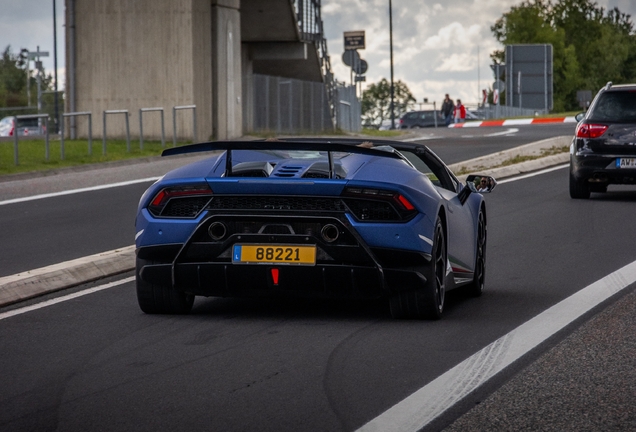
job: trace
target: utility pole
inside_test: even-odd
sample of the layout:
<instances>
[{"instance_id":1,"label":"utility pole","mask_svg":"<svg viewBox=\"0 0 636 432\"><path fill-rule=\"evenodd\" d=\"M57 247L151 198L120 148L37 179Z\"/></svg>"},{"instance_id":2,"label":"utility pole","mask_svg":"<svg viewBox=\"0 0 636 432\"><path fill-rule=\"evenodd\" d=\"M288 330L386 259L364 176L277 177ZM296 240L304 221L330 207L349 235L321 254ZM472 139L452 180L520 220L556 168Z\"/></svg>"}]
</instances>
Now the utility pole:
<instances>
[{"instance_id":1,"label":"utility pole","mask_svg":"<svg viewBox=\"0 0 636 432\"><path fill-rule=\"evenodd\" d=\"M391 81L390 94L390 100L391 122L391 129L394 130L395 128L394 98L394 80L393 57L393 48L392 25L392 0L389 0L389 7L390 29L390 77Z\"/></svg>"},{"instance_id":2,"label":"utility pole","mask_svg":"<svg viewBox=\"0 0 636 432\"><path fill-rule=\"evenodd\" d=\"M56 0L53 0L53 16L54 38L54 100L54 106L55 114L54 123L56 130L56 132L59 131L59 127L58 94L58 85L57 50L57 41L56 18Z\"/></svg>"}]
</instances>

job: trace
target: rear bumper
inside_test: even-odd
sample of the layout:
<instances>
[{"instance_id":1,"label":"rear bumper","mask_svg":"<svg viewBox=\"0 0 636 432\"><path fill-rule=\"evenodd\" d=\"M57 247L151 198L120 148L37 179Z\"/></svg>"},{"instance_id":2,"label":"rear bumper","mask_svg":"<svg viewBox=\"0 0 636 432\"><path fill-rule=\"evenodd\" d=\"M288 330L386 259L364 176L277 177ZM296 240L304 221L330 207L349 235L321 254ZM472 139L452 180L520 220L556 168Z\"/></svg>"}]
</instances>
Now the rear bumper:
<instances>
[{"instance_id":1,"label":"rear bumper","mask_svg":"<svg viewBox=\"0 0 636 432\"><path fill-rule=\"evenodd\" d=\"M279 296L322 298L379 298L400 290L421 286L427 282L425 277L420 271L397 269L384 269L377 267L330 265L320 264L313 266L267 265L197 262L198 263L156 264L146 265L137 269L143 281L158 285L169 285L178 290L201 296L236 297L256 297Z\"/></svg>"},{"instance_id":2,"label":"rear bumper","mask_svg":"<svg viewBox=\"0 0 636 432\"><path fill-rule=\"evenodd\" d=\"M617 155L600 156L601 155L577 155L571 157L571 173L575 179L589 181L590 183L611 184L636 184L636 169L616 168L616 160L623 156ZM624 157L634 157L632 154Z\"/></svg>"},{"instance_id":3,"label":"rear bumper","mask_svg":"<svg viewBox=\"0 0 636 432\"><path fill-rule=\"evenodd\" d=\"M244 297L282 295L308 297L347 298L379 298L396 291L413 289L424 285L430 272L431 254L421 251L369 246L347 220L328 216L311 216L215 215L202 221L186 242L138 247L137 252L137 271L141 280L154 285L169 286L181 291L201 296ZM233 247L237 244L288 245L302 245L316 247L315 264L307 265L280 263L235 262ZM321 232L328 225L338 233L334 239L326 238ZM218 228L217 223L225 224L222 232L211 235L209 230ZM397 226L390 231L393 236L401 226Z\"/></svg>"}]
</instances>

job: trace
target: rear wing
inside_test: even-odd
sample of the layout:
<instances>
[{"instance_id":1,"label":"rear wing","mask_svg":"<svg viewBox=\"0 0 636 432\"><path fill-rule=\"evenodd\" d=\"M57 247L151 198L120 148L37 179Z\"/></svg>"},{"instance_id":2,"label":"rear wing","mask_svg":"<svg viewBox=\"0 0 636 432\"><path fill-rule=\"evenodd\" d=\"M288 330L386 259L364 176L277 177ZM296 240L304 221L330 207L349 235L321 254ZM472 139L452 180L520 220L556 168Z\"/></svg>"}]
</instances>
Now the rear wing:
<instances>
[{"instance_id":1,"label":"rear wing","mask_svg":"<svg viewBox=\"0 0 636 432\"><path fill-rule=\"evenodd\" d=\"M162 152L162 156L213 151L226 151L225 177L231 176L232 170L232 151L239 150L278 150L301 151L316 151L327 152L329 168L329 178L336 178L332 153L351 153L404 160L410 165L412 164L398 152L394 147L402 147L404 143L395 142L384 140L373 143L366 140L336 140L296 139L292 141L278 140L231 141L205 142L167 149Z\"/></svg>"}]
</instances>

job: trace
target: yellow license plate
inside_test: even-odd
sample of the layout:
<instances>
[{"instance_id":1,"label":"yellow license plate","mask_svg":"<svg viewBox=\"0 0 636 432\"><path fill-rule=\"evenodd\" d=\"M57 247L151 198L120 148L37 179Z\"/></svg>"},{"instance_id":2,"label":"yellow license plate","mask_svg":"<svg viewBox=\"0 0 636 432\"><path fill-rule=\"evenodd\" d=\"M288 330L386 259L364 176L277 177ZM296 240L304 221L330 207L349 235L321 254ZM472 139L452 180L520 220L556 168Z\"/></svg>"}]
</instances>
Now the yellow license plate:
<instances>
[{"instance_id":1,"label":"yellow license plate","mask_svg":"<svg viewBox=\"0 0 636 432\"><path fill-rule=\"evenodd\" d=\"M316 261L316 246L292 245L251 244L234 244L232 259L233 263L262 263L285 264L315 265Z\"/></svg>"}]
</instances>

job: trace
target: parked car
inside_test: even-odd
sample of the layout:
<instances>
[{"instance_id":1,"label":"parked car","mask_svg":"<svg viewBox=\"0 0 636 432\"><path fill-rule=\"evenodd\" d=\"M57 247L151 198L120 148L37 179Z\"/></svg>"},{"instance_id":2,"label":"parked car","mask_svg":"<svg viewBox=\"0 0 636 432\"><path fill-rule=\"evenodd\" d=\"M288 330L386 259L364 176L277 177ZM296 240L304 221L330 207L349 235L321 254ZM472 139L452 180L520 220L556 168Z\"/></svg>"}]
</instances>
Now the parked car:
<instances>
[{"instance_id":1,"label":"parked car","mask_svg":"<svg viewBox=\"0 0 636 432\"><path fill-rule=\"evenodd\" d=\"M592 192L605 193L609 184L636 184L636 84L614 85L610 82L598 92L587 111L576 116L578 122L570 148L570 161L569 190L571 198L580 199L588 199Z\"/></svg>"},{"instance_id":2,"label":"parked car","mask_svg":"<svg viewBox=\"0 0 636 432\"><path fill-rule=\"evenodd\" d=\"M381 130L390 130L392 124L391 119L383 119L378 129ZM396 125L399 124L399 120L396 120Z\"/></svg>"},{"instance_id":3,"label":"parked car","mask_svg":"<svg viewBox=\"0 0 636 432\"><path fill-rule=\"evenodd\" d=\"M439 158L424 145L384 140L370 142L359 139L304 139L216 142L203 143L164 150L164 156L203 151L214 151L209 158L185 166L168 173L148 189L141 198L136 218L136 287L139 306L146 313L188 314L196 296L242 297L249 296L275 296L345 298L385 298L395 318L441 318L447 290L463 287L474 296L479 296L484 288L486 261L486 203L476 187L476 177L471 175L463 185ZM497 184L493 178L486 177L491 192Z\"/></svg>"},{"instance_id":4,"label":"parked car","mask_svg":"<svg viewBox=\"0 0 636 432\"><path fill-rule=\"evenodd\" d=\"M47 132L44 124L40 124L37 118L32 119L18 119L18 136L43 135ZM8 116L0 120L0 136L5 137L14 136L16 125L15 127L16 117L12 116Z\"/></svg>"},{"instance_id":5,"label":"parked car","mask_svg":"<svg viewBox=\"0 0 636 432\"><path fill-rule=\"evenodd\" d=\"M413 129L438 126L444 124L443 119L439 116L439 112L432 110L426 110L422 111L413 111L403 114L399 121L399 129Z\"/></svg>"}]
</instances>

